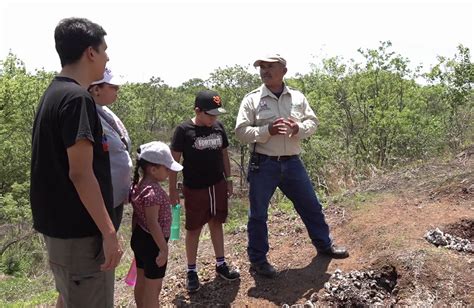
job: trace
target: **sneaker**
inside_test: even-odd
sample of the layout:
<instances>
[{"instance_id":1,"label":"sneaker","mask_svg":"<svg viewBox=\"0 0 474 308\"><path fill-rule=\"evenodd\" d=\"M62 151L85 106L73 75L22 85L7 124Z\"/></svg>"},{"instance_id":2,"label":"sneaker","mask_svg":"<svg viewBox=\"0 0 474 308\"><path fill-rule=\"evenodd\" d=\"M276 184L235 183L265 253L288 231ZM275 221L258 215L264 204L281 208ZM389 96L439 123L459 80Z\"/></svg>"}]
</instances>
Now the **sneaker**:
<instances>
[{"instance_id":1,"label":"sneaker","mask_svg":"<svg viewBox=\"0 0 474 308\"><path fill-rule=\"evenodd\" d=\"M193 271L189 271L188 273L187 271L187 288L188 292L193 293L199 290L200 286L199 278L198 277L197 272Z\"/></svg>"},{"instance_id":2,"label":"sneaker","mask_svg":"<svg viewBox=\"0 0 474 308\"><path fill-rule=\"evenodd\" d=\"M337 259L341 259L349 257L349 253L346 248L342 247L334 246L336 245L331 245L330 247L324 250L318 250L318 254L320 254L333 258Z\"/></svg>"},{"instance_id":3,"label":"sneaker","mask_svg":"<svg viewBox=\"0 0 474 308\"><path fill-rule=\"evenodd\" d=\"M226 280L231 281L238 279L240 277L240 273L238 271L229 269L228 265L224 262L222 265L218 266L216 266L216 273L221 277Z\"/></svg>"},{"instance_id":4,"label":"sneaker","mask_svg":"<svg viewBox=\"0 0 474 308\"><path fill-rule=\"evenodd\" d=\"M265 261L261 263L251 263L251 267L250 268L254 270L257 274L268 278L273 278L277 276L277 272L275 268L267 261Z\"/></svg>"}]
</instances>

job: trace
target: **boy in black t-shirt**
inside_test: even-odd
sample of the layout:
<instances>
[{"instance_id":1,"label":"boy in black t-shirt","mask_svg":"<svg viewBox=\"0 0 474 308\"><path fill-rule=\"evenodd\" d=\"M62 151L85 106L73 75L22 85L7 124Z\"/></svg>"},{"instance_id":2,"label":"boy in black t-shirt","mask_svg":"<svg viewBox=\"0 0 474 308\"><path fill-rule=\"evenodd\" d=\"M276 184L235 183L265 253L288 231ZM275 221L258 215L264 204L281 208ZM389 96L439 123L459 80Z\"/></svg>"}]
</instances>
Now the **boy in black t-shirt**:
<instances>
[{"instance_id":1,"label":"boy in black t-shirt","mask_svg":"<svg viewBox=\"0 0 474 308\"><path fill-rule=\"evenodd\" d=\"M93 81L102 79L108 59L104 37L106 33L102 27L86 19L78 18L68 18L60 21L55 30L56 49L60 57L62 70L52 81L40 101L34 122L32 138L32 145L30 201L35 229L44 235L50 265L59 294L57 306L78 307L113 307L114 269L119 263L122 252L113 223L113 200L108 147L97 112L95 104L87 89Z\"/></svg>"},{"instance_id":2,"label":"boy in black t-shirt","mask_svg":"<svg viewBox=\"0 0 474 308\"><path fill-rule=\"evenodd\" d=\"M207 223L209 228L216 258L216 274L227 280L235 280L241 276L238 272L229 268L225 261L224 252L223 225L228 215L228 197L233 193L232 180L230 173L230 162L227 148L229 144L224 127L216 118L227 111L223 110L220 96L214 91L206 90L198 93L195 100L195 117L182 123L176 128L171 145L172 153L175 160L179 162L183 155L183 192L185 200L186 226L186 253L188 265L187 274L187 288L190 293L198 290L200 285L197 273L196 262L199 238L202 227ZM176 187L177 173L170 173L169 184L170 198L173 205L179 203L179 194Z\"/></svg>"}]
</instances>

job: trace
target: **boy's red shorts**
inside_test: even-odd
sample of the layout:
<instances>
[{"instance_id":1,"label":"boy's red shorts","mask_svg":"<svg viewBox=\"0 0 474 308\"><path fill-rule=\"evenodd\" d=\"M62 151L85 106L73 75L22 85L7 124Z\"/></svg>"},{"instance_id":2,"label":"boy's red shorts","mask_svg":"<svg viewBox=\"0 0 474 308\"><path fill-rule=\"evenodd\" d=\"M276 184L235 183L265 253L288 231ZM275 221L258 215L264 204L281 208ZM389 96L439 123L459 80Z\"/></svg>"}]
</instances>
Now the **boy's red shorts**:
<instances>
[{"instance_id":1,"label":"boy's red shorts","mask_svg":"<svg viewBox=\"0 0 474 308\"><path fill-rule=\"evenodd\" d=\"M225 222L228 214L228 200L227 183L223 178L221 181L209 187L201 189L193 189L183 186L183 190L185 207L185 216L186 220L185 225L186 230L194 230L199 228L206 224L213 216L219 221L223 223Z\"/></svg>"}]
</instances>

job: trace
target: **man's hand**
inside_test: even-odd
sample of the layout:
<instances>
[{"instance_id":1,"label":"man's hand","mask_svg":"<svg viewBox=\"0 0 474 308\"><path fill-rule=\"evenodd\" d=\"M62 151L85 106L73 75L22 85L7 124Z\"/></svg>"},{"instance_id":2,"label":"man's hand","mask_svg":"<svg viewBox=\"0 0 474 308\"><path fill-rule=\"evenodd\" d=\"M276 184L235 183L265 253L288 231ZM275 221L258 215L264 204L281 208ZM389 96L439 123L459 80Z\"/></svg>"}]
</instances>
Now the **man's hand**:
<instances>
[{"instance_id":1,"label":"man's hand","mask_svg":"<svg viewBox=\"0 0 474 308\"><path fill-rule=\"evenodd\" d=\"M105 262L101 266L101 271L108 271L114 269L118 265L123 254L123 251L117 237L117 233L114 233L103 237L103 249L105 258Z\"/></svg>"},{"instance_id":2,"label":"man's hand","mask_svg":"<svg viewBox=\"0 0 474 308\"><path fill-rule=\"evenodd\" d=\"M163 267L166 263L168 259L168 251L167 249L165 250L160 250L158 256L157 256L155 261L158 266L159 267Z\"/></svg>"},{"instance_id":3,"label":"man's hand","mask_svg":"<svg viewBox=\"0 0 474 308\"><path fill-rule=\"evenodd\" d=\"M285 122L286 120L283 118L279 118L268 124L268 128L270 135L285 135L287 131L287 128Z\"/></svg>"},{"instance_id":4,"label":"man's hand","mask_svg":"<svg viewBox=\"0 0 474 308\"><path fill-rule=\"evenodd\" d=\"M295 122L291 117L285 120L284 119L285 126L286 124L289 128L289 136L290 138L295 135L299 132L299 126L297 122Z\"/></svg>"}]
</instances>

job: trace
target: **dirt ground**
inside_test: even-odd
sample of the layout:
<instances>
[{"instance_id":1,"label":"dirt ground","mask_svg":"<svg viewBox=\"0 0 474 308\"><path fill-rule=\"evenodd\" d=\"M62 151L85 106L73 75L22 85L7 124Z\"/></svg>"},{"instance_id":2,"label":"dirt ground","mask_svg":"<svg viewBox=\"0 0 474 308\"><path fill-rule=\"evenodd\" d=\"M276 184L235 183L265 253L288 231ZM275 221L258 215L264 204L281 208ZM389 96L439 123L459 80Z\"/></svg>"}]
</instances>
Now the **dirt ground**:
<instances>
[{"instance_id":1,"label":"dirt ground","mask_svg":"<svg viewBox=\"0 0 474 308\"><path fill-rule=\"evenodd\" d=\"M275 206L269 220L270 262L278 268L279 274L275 279L261 278L250 271L246 253L246 237L245 224L238 232L226 235L227 260L242 273L240 281L228 282L214 276L214 256L210 239L205 233L198 252L198 266L202 287L197 293L190 295L185 291L185 269L184 240L171 242L171 256L161 296L162 305L203 307L212 306L278 306L298 304L302 307L341 305L359 306L364 305L351 298L349 292L338 300L328 297L333 273L367 272L372 271L376 273L391 268L391 287L385 298L378 303L387 304L426 306L441 305L474 306L474 253L463 253L432 245L424 239L424 234L429 230L437 227L444 231L473 241L474 199L474 158L467 161L454 161L407 168L401 171L378 176L350 192L337 203L332 202L325 211L335 243L348 247L350 258L339 260L318 256L308 237L303 224L295 213L286 213ZM116 306L134 306L133 290L121 281L116 282Z\"/></svg>"}]
</instances>

